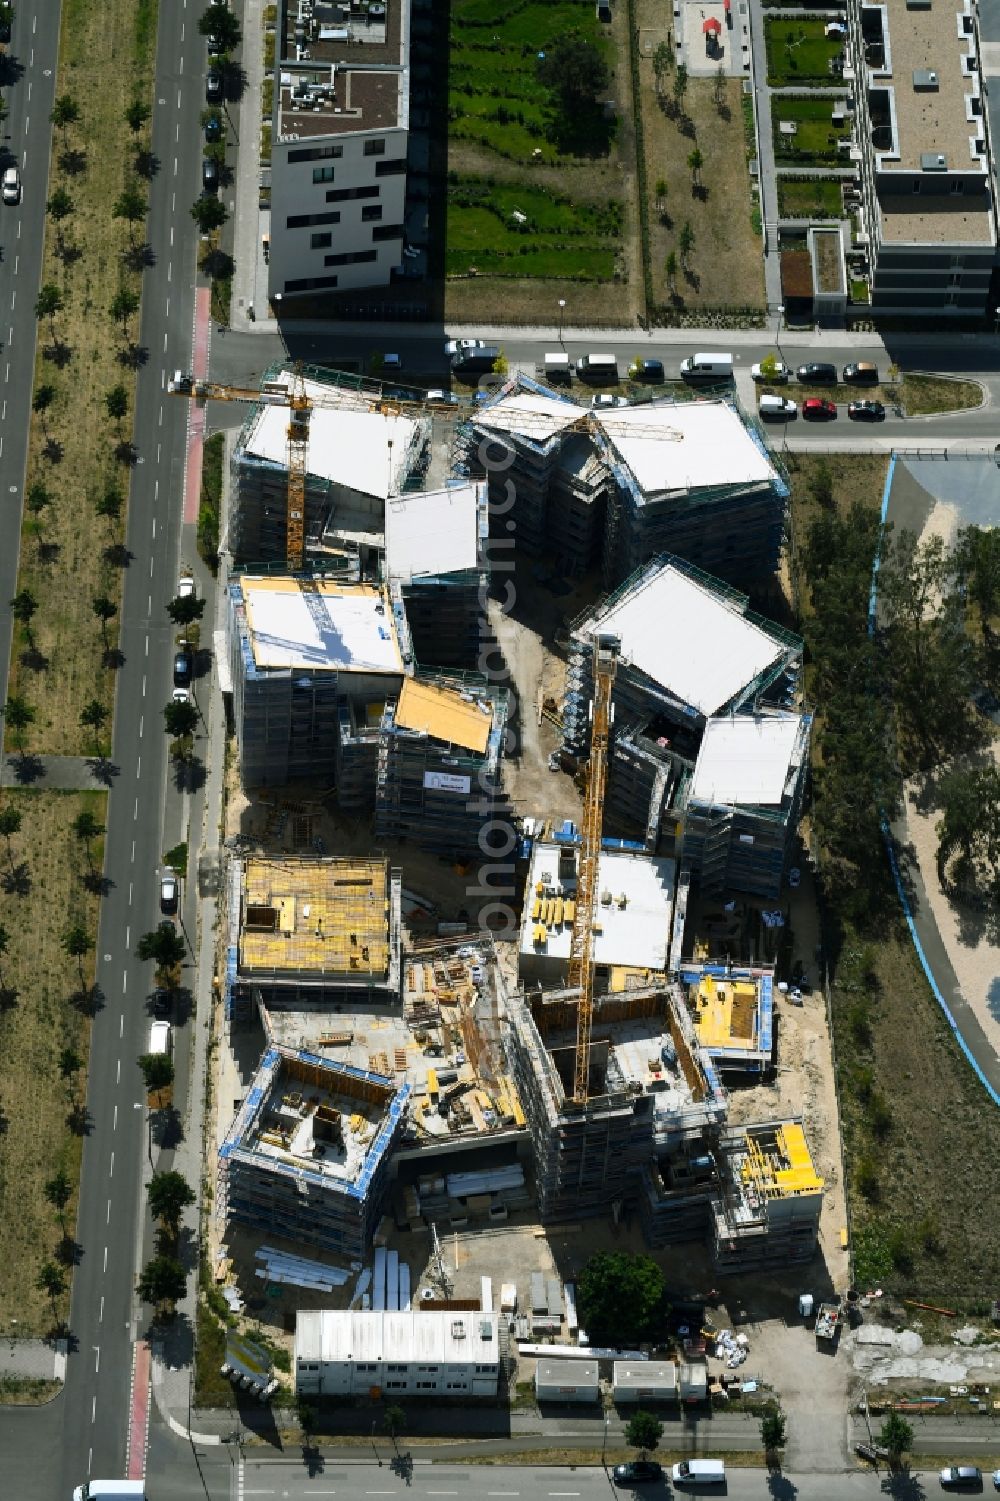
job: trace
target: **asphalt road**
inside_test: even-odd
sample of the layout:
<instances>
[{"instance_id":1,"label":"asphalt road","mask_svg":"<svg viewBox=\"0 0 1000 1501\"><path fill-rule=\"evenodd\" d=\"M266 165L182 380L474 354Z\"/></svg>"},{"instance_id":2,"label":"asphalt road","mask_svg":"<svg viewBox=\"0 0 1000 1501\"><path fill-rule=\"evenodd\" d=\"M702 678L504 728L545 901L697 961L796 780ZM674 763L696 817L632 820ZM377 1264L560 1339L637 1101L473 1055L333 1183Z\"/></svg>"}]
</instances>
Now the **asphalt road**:
<instances>
[{"instance_id":1,"label":"asphalt road","mask_svg":"<svg viewBox=\"0 0 1000 1501\"><path fill-rule=\"evenodd\" d=\"M139 458L131 488L121 645L126 660L119 674L112 761L117 770L110 798L106 851L110 890L102 903L96 974L104 1002L94 1022L88 1097L90 1128L85 1146L77 1237L82 1254L74 1279L71 1319L73 1345L64 1394L42 1411L0 1411L0 1451L6 1457L4 1491L12 1479L25 1501L69 1497L73 1486L92 1475L117 1476L125 1472L132 1348L145 1325L133 1291L140 1241L150 1230L141 1211L142 1175L149 1149L137 1057L147 1049L151 968L133 957L138 936L158 921L158 872L165 816L176 827L179 797L167 788L167 743L160 711L169 697L173 631L164 607L176 590L187 406L165 396L165 372L190 361L196 232L187 210L199 191L200 133L205 46L196 29L196 6L182 0L160 10L152 148L161 166L151 185L148 236L157 260L145 273L140 340L149 353L137 387L135 437ZM31 70L10 92L12 136L22 138L28 152L25 201L20 211L4 209L1 224L21 223L21 258L29 266L17 290L14 328L7 341L15 354L3 431L4 533L16 535L15 499L8 486L22 479L33 361L35 271L40 259L52 77L40 83ZM58 38L58 5L36 5L45 46L44 67L52 69ZM14 51L28 56L32 18L30 6L16 7ZM7 304L11 260L9 239L0 271L0 306ZM10 549L1 550L0 597L9 598ZM178 1035L179 1102L185 1094L185 1033ZM34 80L30 128L22 95Z\"/></svg>"},{"instance_id":2,"label":"asphalt road","mask_svg":"<svg viewBox=\"0 0 1000 1501\"><path fill-rule=\"evenodd\" d=\"M36 0L33 5L15 5L11 42L0 60L0 80L9 112L3 127L0 172L16 163L22 176L22 197L19 206L0 204L0 536L14 538L20 530L36 347L35 303L40 283L52 127L49 120L54 94L60 7L59 0ZM0 548L0 703L6 699L12 620L7 603L15 592L18 560L17 549L6 545Z\"/></svg>"}]
</instances>

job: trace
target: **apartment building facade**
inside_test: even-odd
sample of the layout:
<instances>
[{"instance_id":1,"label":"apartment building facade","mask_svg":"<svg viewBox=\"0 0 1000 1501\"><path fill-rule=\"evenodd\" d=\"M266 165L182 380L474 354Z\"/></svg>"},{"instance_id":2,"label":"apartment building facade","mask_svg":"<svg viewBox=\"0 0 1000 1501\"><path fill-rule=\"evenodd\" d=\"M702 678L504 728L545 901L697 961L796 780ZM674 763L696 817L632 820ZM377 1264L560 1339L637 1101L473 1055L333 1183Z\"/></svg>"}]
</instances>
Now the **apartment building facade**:
<instances>
[{"instance_id":1,"label":"apartment building facade","mask_svg":"<svg viewBox=\"0 0 1000 1501\"><path fill-rule=\"evenodd\" d=\"M281 0L272 124L271 211L268 296L279 309L287 297L387 285L403 258L409 107L409 0L331 3L326 0Z\"/></svg>"},{"instance_id":2,"label":"apartment building facade","mask_svg":"<svg viewBox=\"0 0 1000 1501\"><path fill-rule=\"evenodd\" d=\"M996 251L996 220L973 0L887 0L881 4L850 0L845 83L855 96L856 142L852 154L858 169L859 246L867 249L873 312L893 316L979 317L985 312Z\"/></svg>"}]
</instances>

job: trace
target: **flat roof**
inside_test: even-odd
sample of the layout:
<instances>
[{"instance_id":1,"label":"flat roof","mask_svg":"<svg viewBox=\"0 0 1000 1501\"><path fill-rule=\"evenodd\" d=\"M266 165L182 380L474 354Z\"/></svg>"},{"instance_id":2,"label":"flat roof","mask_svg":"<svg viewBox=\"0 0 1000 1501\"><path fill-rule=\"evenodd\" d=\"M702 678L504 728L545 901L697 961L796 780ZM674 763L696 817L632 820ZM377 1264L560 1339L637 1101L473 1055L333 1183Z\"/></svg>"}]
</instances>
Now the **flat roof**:
<instances>
[{"instance_id":1,"label":"flat roof","mask_svg":"<svg viewBox=\"0 0 1000 1501\"><path fill-rule=\"evenodd\" d=\"M568 399L525 391L518 391L496 401L475 415L474 426L525 436L537 442L544 442L587 417L587 409Z\"/></svg>"},{"instance_id":2,"label":"flat roof","mask_svg":"<svg viewBox=\"0 0 1000 1501\"><path fill-rule=\"evenodd\" d=\"M402 685L395 717L396 723L405 729L426 734L440 741L460 746L481 755L485 754L492 725L492 707L487 714L479 705L480 701L447 687L407 678Z\"/></svg>"},{"instance_id":3,"label":"flat roof","mask_svg":"<svg viewBox=\"0 0 1000 1501\"><path fill-rule=\"evenodd\" d=\"M469 483L432 491L407 493L387 499L385 521L386 562L389 574L405 586L423 577L433 577L477 569L479 561L479 485Z\"/></svg>"},{"instance_id":4,"label":"flat roof","mask_svg":"<svg viewBox=\"0 0 1000 1501\"><path fill-rule=\"evenodd\" d=\"M980 176L971 179L979 189L975 202L970 202L971 195L923 192L918 195L877 195L883 240L904 244L990 245L995 240L987 180ZM922 180L930 186L933 181L933 174L929 174ZM896 203L906 206L897 210Z\"/></svg>"},{"instance_id":5,"label":"flat roof","mask_svg":"<svg viewBox=\"0 0 1000 1501\"><path fill-rule=\"evenodd\" d=\"M613 1385L641 1386L645 1388L661 1387L670 1390L677 1386L678 1378L678 1367L673 1361L661 1362L646 1361L638 1362L624 1360L613 1362Z\"/></svg>"},{"instance_id":6,"label":"flat roof","mask_svg":"<svg viewBox=\"0 0 1000 1501\"><path fill-rule=\"evenodd\" d=\"M309 15L305 16L298 0L281 0L281 14L284 25L281 52L283 62L301 61L301 51L305 50L314 67L321 63L386 66L406 62L406 36L403 25L404 15L408 12L409 0L381 0L365 9L322 3L311 6Z\"/></svg>"},{"instance_id":7,"label":"flat roof","mask_svg":"<svg viewBox=\"0 0 1000 1501\"><path fill-rule=\"evenodd\" d=\"M593 419L646 495L677 490L728 485L751 485L775 480L777 474L763 449L751 436L738 412L725 401L689 401L666 403L656 402L595 413Z\"/></svg>"},{"instance_id":8,"label":"flat roof","mask_svg":"<svg viewBox=\"0 0 1000 1501\"><path fill-rule=\"evenodd\" d=\"M705 586L669 562L623 589L621 597L599 616L599 626L584 625L584 631L616 634L621 640L621 657L680 700L708 717L729 703L754 679L783 656L787 648L746 617L721 594Z\"/></svg>"},{"instance_id":9,"label":"flat roof","mask_svg":"<svg viewBox=\"0 0 1000 1501\"><path fill-rule=\"evenodd\" d=\"M899 155L899 162L880 159L879 171L920 171L922 153L944 153L952 170L975 169L969 150L969 138L981 132L981 121L967 119L965 99L972 94L975 75L965 72L963 57L975 54L975 36L960 31L961 5L935 2L911 9L904 0L882 0L888 28L886 59L891 68L891 76L871 75L869 88L890 87L894 89ZM914 88L913 73L932 69L938 79L936 88Z\"/></svg>"},{"instance_id":10,"label":"flat roof","mask_svg":"<svg viewBox=\"0 0 1000 1501\"><path fill-rule=\"evenodd\" d=\"M802 720L797 714L739 715L707 720L690 787L690 798L726 804L780 805L792 763Z\"/></svg>"},{"instance_id":11,"label":"flat roof","mask_svg":"<svg viewBox=\"0 0 1000 1501\"><path fill-rule=\"evenodd\" d=\"M298 1311L295 1340L295 1359L333 1364L350 1364L360 1362L409 1364L413 1362L464 1366L475 1364L494 1366L499 1363L498 1313L488 1312L444 1310L423 1311L325 1310Z\"/></svg>"},{"instance_id":12,"label":"flat roof","mask_svg":"<svg viewBox=\"0 0 1000 1501\"><path fill-rule=\"evenodd\" d=\"M308 474L334 482L339 486L382 499L399 492L410 462L411 451L422 425L412 417L358 409L355 405L315 405L309 419ZM283 468L287 467L287 436L290 408L281 404L260 406L249 423L243 446L248 454ZM324 388L328 401L331 393Z\"/></svg>"},{"instance_id":13,"label":"flat roof","mask_svg":"<svg viewBox=\"0 0 1000 1501\"><path fill-rule=\"evenodd\" d=\"M284 140L334 135L393 128L406 122L405 76L402 70L365 71L362 66L335 69L283 72L279 88L279 133ZM402 155L406 137L399 137L399 150L388 155ZM331 70L336 72L335 85L329 86Z\"/></svg>"},{"instance_id":14,"label":"flat roof","mask_svg":"<svg viewBox=\"0 0 1000 1501\"><path fill-rule=\"evenodd\" d=\"M670 859L602 849L598 869L598 901L592 960L600 965L628 965L657 972L666 970L675 880L675 862ZM576 873L564 881L560 880L560 844L537 843L533 850L521 932L520 953L564 961L569 958L573 916L566 914L566 900L575 901ZM541 916L534 916L537 885L557 891L556 899L563 906L563 921L542 924ZM535 944L536 929L545 926L545 941Z\"/></svg>"},{"instance_id":15,"label":"flat roof","mask_svg":"<svg viewBox=\"0 0 1000 1501\"><path fill-rule=\"evenodd\" d=\"M401 674L402 664L391 606L380 590L368 585L300 580L290 577L269 578L242 576L239 582L245 606L250 645L257 668L266 669Z\"/></svg>"},{"instance_id":16,"label":"flat roof","mask_svg":"<svg viewBox=\"0 0 1000 1501\"><path fill-rule=\"evenodd\" d=\"M244 974L256 972L329 973L385 978L389 969L389 885L386 861L342 858L289 857L278 858L251 857L246 861L243 874L243 902L240 916L239 969Z\"/></svg>"},{"instance_id":17,"label":"flat roof","mask_svg":"<svg viewBox=\"0 0 1000 1501\"><path fill-rule=\"evenodd\" d=\"M552 1385L556 1384L574 1389L581 1387L592 1387L596 1390L598 1386L599 1368L596 1360L569 1357L538 1358L536 1369L536 1384Z\"/></svg>"}]
</instances>

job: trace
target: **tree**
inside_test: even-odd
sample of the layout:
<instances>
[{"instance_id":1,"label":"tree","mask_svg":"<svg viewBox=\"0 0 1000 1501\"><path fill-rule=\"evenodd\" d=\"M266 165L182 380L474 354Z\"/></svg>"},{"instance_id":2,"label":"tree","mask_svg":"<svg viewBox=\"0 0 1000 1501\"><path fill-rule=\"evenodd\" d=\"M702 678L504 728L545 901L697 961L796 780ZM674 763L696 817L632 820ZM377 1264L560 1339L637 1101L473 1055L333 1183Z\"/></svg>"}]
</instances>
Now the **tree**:
<instances>
[{"instance_id":1,"label":"tree","mask_svg":"<svg viewBox=\"0 0 1000 1501\"><path fill-rule=\"evenodd\" d=\"M678 243L681 264L686 268L695 243L695 235L689 220L685 221L680 231Z\"/></svg>"},{"instance_id":2,"label":"tree","mask_svg":"<svg viewBox=\"0 0 1000 1501\"><path fill-rule=\"evenodd\" d=\"M171 922L164 922L155 929L142 935L135 950L139 960L154 960L160 969L169 969L181 963L186 951L184 942Z\"/></svg>"},{"instance_id":3,"label":"tree","mask_svg":"<svg viewBox=\"0 0 1000 1501\"><path fill-rule=\"evenodd\" d=\"M890 1411L886 1416L878 1435L878 1442L887 1450L890 1467L894 1469L898 1467L904 1455L911 1450L914 1436L913 1426L898 1412Z\"/></svg>"},{"instance_id":4,"label":"tree","mask_svg":"<svg viewBox=\"0 0 1000 1501\"><path fill-rule=\"evenodd\" d=\"M82 728L93 730L95 756L100 754L100 732L107 720L108 712L104 705L97 699L91 699L80 712L79 720Z\"/></svg>"},{"instance_id":5,"label":"tree","mask_svg":"<svg viewBox=\"0 0 1000 1501\"><path fill-rule=\"evenodd\" d=\"M626 1424L625 1440L628 1445L639 1450L643 1455L648 1451L654 1450L658 1445L663 1432L663 1424L655 1415L647 1411L637 1410Z\"/></svg>"},{"instance_id":6,"label":"tree","mask_svg":"<svg viewBox=\"0 0 1000 1501\"><path fill-rule=\"evenodd\" d=\"M89 860L91 841L104 833L104 826L99 824L93 813L89 809L84 809L76 817L73 824L73 828L76 838L86 845Z\"/></svg>"},{"instance_id":7,"label":"tree","mask_svg":"<svg viewBox=\"0 0 1000 1501\"><path fill-rule=\"evenodd\" d=\"M122 287L116 294L111 304L110 311L114 320L121 323L125 331L127 329L128 322L138 309L139 305L139 296L129 288Z\"/></svg>"},{"instance_id":8,"label":"tree","mask_svg":"<svg viewBox=\"0 0 1000 1501\"><path fill-rule=\"evenodd\" d=\"M43 429L45 425L44 417L54 401L56 393L53 385L49 383L43 383L36 388L32 400L32 411L43 419Z\"/></svg>"},{"instance_id":9,"label":"tree","mask_svg":"<svg viewBox=\"0 0 1000 1501\"><path fill-rule=\"evenodd\" d=\"M106 595L97 595L92 600L92 612L100 622L103 644L106 653L108 649L108 640L107 629L109 621L114 618L118 611L117 603Z\"/></svg>"},{"instance_id":10,"label":"tree","mask_svg":"<svg viewBox=\"0 0 1000 1501\"><path fill-rule=\"evenodd\" d=\"M564 115L572 115L582 108L592 107L598 95L607 87L609 79L608 69L597 47L581 35L571 32L558 38L539 60L537 67L539 81L556 96Z\"/></svg>"},{"instance_id":11,"label":"tree","mask_svg":"<svg viewBox=\"0 0 1000 1501\"><path fill-rule=\"evenodd\" d=\"M185 626L201 619L205 608L205 600L199 598L193 594L178 596L168 603L167 611L173 623L180 626Z\"/></svg>"},{"instance_id":12,"label":"tree","mask_svg":"<svg viewBox=\"0 0 1000 1501\"><path fill-rule=\"evenodd\" d=\"M665 269L669 292L672 297L676 291L676 279L678 266L677 255L672 248L668 253L665 263Z\"/></svg>"},{"instance_id":13,"label":"tree","mask_svg":"<svg viewBox=\"0 0 1000 1501\"><path fill-rule=\"evenodd\" d=\"M700 174L704 159L701 150L696 145L688 155L687 160L687 165L692 175L692 192L699 186Z\"/></svg>"},{"instance_id":14,"label":"tree","mask_svg":"<svg viewBox=\"0 0 1000 1501\"><path fill-rule=\"evenodd\" d=\"M53 1177L48 1180L44 1186L45 1197L56 1210L61 1224L63 1220L63 1212L72 1195L72 1184L67 1174L63 1168L59 1168Z\"/></svg>"},{"instance_id":15,"label":"tree","mask_svg":"<svg viewBox=\"0 0 1000 1501\"><path fill-rule=\"evenodd\" d=\"M224 205L220 198L209 196L203 196L198 198L191 207L190 212L201 233L206 235L222 227L228 216Z\"/></svg>"},{"instance_id":16,"label":"tree","mask_svg":"<svg viewBox=\"0 0 1000 1501\"><path fill-rule=\"evenodd\" d=\"M197 707L190 701L171 701L163 710L166 732L174 738L181 738L194 734L199 719Z\"/></svg>"},{"instance_id":17,"label":"tree","mask_svg":"<svg viewBox=\"0 0 1000 1501\"><path fill-rule=\"evenodd\" d=\"M8 695L4 710L7 727L13 731L19 754L24 758L24 731L35 721L35 710L22 695Z\"/></svg>"},{"instance_id":18,"label":"tree","mask_svg":"<svg viewBox=\"0 0 1000 1501\"><path fill-rule=\"evenodd\" d=\"M82 1060L79 1054L71 1047L66 1047L61 1051L59 1059L59 1068L60 1074L64 1081L70 1081L82 1066Z\"/></svg>"},{"instance_id":19,"label":"tree","mask_svg":"<svg viewBox=\"0 0 1000 1501\"><path fill-rule=\"evenodd\" d=\"M652 1334L663 1311L664 1284L663 1273L651 1258L643 1255L633 1256L624 1252L608 1252L593 1256L579 1277L577 1289L584 1325L597 1341L612 1340L621 1345L633 1345Z\"/></svg>"},{"instance_id":20,"label":"tree","mask_svg":"<svg viewBox=\"0 0 1000 1501\"><path fill-rule=\"evenodd\" d=\"M233 13L225 4L213 3L205 10L198 23L198 29L202 36L215 38L224 53L230 53L238 47L241 40L241 29L238 21Z\"/></svg>"},{"instance_id":21,"label":"tree","mask_svg":"<svg viewBox=\"0 0 1000 1501\"><path fill-rule=\"evenodd\" d=\"M942 816L937 825L938 843L937 857L939 874L945 887L988 897L995 905L1000 899L1000 768L991 762L981 767L955 769L943 778L939 790Z\"/></svg>"},{"instance_id":22,"label":"tree","mask_svg":"<svg viewBox=\"0 0 1000 1501\"><path fill-rule=\"evenodd\" d=\"M137 1282L137 1292L142 1300L155 1306L164 1305L173 1305L184 1296L187 1285L187 1275L181 1263L169 1256L155 1256L147 1263Z\"/></svg>"},{"instance_id":23,"label":"tree","mask_svg":"<svg viewBox=\"0 0 1000 1501\"><path fill-rule=\"evenodd\" d=\"M91 946L91 939L85 927L80 924L72 924L63 933L61 940L61 945L67 955L77 960L80 979L81 990L87 986L83 966L83 957L89 953Z\"/></svg>"},{"instance_id":24,"label":"tree","mask_svg":"<svg viewBox=\"0 0 1000 1501\"><path fill-rule=\"evenodd\" d=\"M113 488L104 491L96 498L94 504L97 515L106 519L113 524L120 516L122 505L122 498L119 492Z\"/></svg>"},{"instance_id":25,"label":"tree","mask_svg":"<svg viewBox=\"0 0 1000 1501\"><path fill-rule=\"evenodd\" d=\"M688 85L688 71L685 63L679 63L675 73L673 85L673 98L678 110L682 109Z\"/></svg>"},{"instance_id":26,"label":"tree","mask_svg":"<svg viewBox=\"0 0 1000 1501\"><path fill-rule=\"evenodd\" d=\"M110 389L105 396L105 406L109 417L120 422L126 416L128 409L128 394L124 385L120 383Z\"/></svg>"},{"instance_id":27,"label":"tree","mask_svg":"<svg viewBox=\"0 0 1000 1501\"><path fill-rule=\"evenodd\" d=\"M37 1286L49 1296L52 1301L54 1310L56 1298L64 1292L66 1287L65 1277L61 1269L54 1263L47 1260L40 1269L37 1280Z\"/></svg>"},{"instance_id":28,"label":"tree","mask_svg":"<svg viewBox=\"0 0 1000 1501\"><path fill-rule=\"evenodd\" d=\"M60 185L53 192L48 201L47 208L50 215L58 226L73 213L74 205L73 201L67 190Z\"/></svg>"},{"instance_id":29,"label":"tree","mask_svg":"<svg viewBox=\"0 0 1000 1501\"><path fill-rule=\"evenodd\" d=\"M143 127L150 117L151 113L151 108L147 101L137 98L130 102L124 112L124 119L133 133L137 134Z\"/></svg>"},{"instance_id":30,"label":"tree","mask_svg":"<svg viewBox=\"0 0 1000 1501\"><path fill-rule=\"evenodd\" d=\"M954 551L957 572L967 586L968 597L979 613L979 627L985 643L991 639L991 621L1000 611L1000 530L972 526L959 531Z\"/></svg>"},{"instance_id":31,"label":"tree","mask_svg":"<svg viewBox=\"0 0 1000 1501\"><path fill-rule=\"evenodd\" d=\"M669 70L673 66L674 58L673 50L669 41L663 41L658 44L654 51L652 60L656 85L657 98L662 97L664 79Z\"/></svg>"},{"instance_id":32,"label":"tree","mask_svg":"<svg viewBox=\"0 0 1000 1501\"><path fill-rule=\"evenodd\" d=\"M31 622L38 608L38 602L28 589L22 589L10 602L10 606L13 617L24 627L27 640L30 644L32 640Z\"/></svg>"},{"instance_id":33,"label":"tree","mask_svg":"<svg viewBox=\"0 0 1000 1501\"><path fill-rule=\"evenodd\" d=\"M175 1232L183 1210L196 1202L196 1195L182 1175L178 1171L154 1172L149 1184L148 1199L150 1211L153 1217Z\"/></svg>"},{"instance_id":34,"label":"tree","mask_svg":"<svg viewBox=\"0 0 1000 1501\"><path fill-rule=\"evenodd\" d=\"M51 504L52 497L46 486L40 481L36 481L29 487L26 497L26 504L31 514L37 517Z\"/></svg>"},{"instance_id":35,"label":"tree","mask_svg":"<svg viewBox=\"0 0 1000 1501\"><path fill-rule=\"evenodd\" d=\"M135 186L130 185L124 189L116 201L113 208L113 217L117 219L124 219L128 227L130 243L134 240L134 226L144 220L147 210L147 202L143 194Z\"/></svg>"},{"instance_id":36,"label":"tree","mask_svg":"<svg viewBox=\"0 0 1000 1501\"><path fill-rule=\"evenodd\" d=\"M764 1413L761 1419L760 1426L761 1441L766 1455L770 1458L775 1457L778 1450L784 1446L786 1441L786 1416L779 1407L773 1407Z\"/></svg>"},{"instance_id":37,"label":"tree","mask_svg":"<svg viewBox=\"0 0 1000 1501\"><path fill-rule=\"evenodd\" d=\"M13 836L21 830L22 816L20 810L11 804L5 804L0 809L0 834L6 839L8 861L13 872L14 866L14 859L11 841Z\"/></svg>"},{"instance_id":38,"label":"tree","mask_svg":"<svg viewBox=\"0 0 1000 1501\"><path fill-rule=\"evenodd\" d=\"M656 181L654 190L656 210L661 213L668 195L668 184L666 179L661 176Z\"/></svg>"},{"instance_id":39,"label":"tree","mask_svg":"<svg viewBox=\"0 0 1000 1501\"><path fill-rule=\"evenodd\" d=\"M147 1054L139 1057L138 1065L142 1073L147 1090L151 1092L167 1088L173 1082L174 1070L171 1058L166 1054Z\"/></svg>"},{"instance_id":40,"label":"tree","mask_svg":"<svg viewBox=\"0 0 1000 1501\"><path fill-rule=\"evenodd\" d=\"M405 1413L400 1406L394 1404L386 1407L383 1416L383 1425L395 1444L397 1434L405 1426Z\"/></svg>"},{"instance_id":41,"label":"tree","mask_svg":"<svg viewBox=\"0 0 1000 1501\"><path fill-rule=\"evenodd\" d=\"M78 122L80 118L80 109L74 98L69 93L56 97L50 116L51 123L62 131L64 141L69 126Z\"/></svg>"},{"instance_id":42,"label":"tree","mask_svg":"<svg viewBox=\"0 0 1000 1501\"><path fill-rule=\"evenodd\" d=\"M713 83L713 98L717 111L722 113L724 106L726 94L727 77L724 65L720 64L715 73Z\"/></svg>"},{"instance_id":43,"label":"tree","mask_svg":"<svg viewBox=\"0 0 1000 1501\"><path fill-rule=\"evenodd\" d=\"M35 313L37 320L48 316L53 340L55 340L55 316L64 306L63 299L58 287L48 282L41 287L35 302Z\"/></svg>"}]
</instances>

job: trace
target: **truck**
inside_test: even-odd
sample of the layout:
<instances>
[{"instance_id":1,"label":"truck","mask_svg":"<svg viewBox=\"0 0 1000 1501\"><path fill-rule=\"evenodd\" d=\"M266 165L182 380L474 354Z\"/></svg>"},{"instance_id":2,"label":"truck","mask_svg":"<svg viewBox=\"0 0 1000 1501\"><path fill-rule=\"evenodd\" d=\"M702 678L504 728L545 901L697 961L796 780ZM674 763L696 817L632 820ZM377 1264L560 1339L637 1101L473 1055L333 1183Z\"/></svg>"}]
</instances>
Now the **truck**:
<instances>
[{"instance_id":1,"label":"truck","mask_svg":"<svg viewBox=\"0 0 1000 1501\"><path fill-rule=\"evenodd\" d=\"M74 1488L72 1501L146 1501L144 1481L140 1480L105 1480L95 1479Z\"/></svg>"},{"instance_id":2,"label":"truck","mask_svg":"<svg viewBox=\"0 0 1000 1501\"><path fill-rule=\"evenodd\" d=\"M816 1314L815 1334L817 1341L824 1341L833 1342L836 1338L841 1320L841 1306L840 1299L821 1303Z\"/></svg>"}]
</instances>

